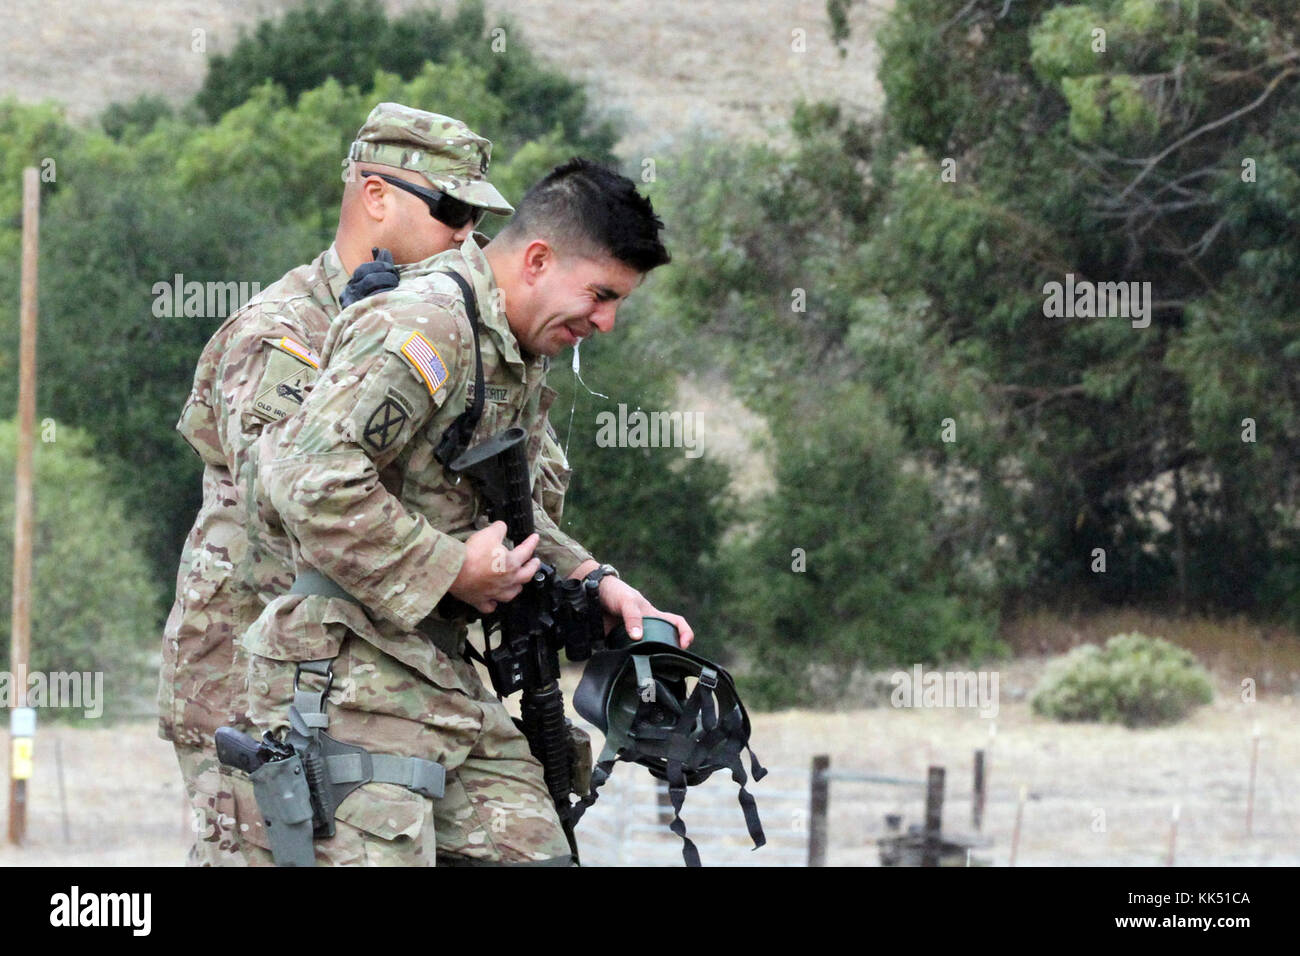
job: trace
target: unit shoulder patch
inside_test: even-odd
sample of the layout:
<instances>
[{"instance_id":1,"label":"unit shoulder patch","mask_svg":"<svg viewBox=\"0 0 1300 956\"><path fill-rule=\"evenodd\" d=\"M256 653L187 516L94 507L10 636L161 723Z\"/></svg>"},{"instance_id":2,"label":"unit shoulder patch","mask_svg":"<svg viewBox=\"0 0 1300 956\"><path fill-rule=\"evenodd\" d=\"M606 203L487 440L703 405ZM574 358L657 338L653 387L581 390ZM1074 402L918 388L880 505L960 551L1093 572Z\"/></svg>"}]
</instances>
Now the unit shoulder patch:
<instances>
[{"instance_id":1,"label":"unit shoulder patch","mask_svg":"<svg viewBox=\"0 0 1300 956\"><path fill-rule=\"evenodd\" d=\"M367 443L377 451L382 452L392 445L401 433L403 428L409 419L409 413L402 402L398 401L397 396L389 395L374 411L367 420L363 435Z\"/></svg>"},{"instance_id":2,"label":"unit shoulder patch","mask_svg":"<svg viewBox=\"0 0 1300 956\"><path fill-rule=\"evenodd\" d=\"M267 422L281 419L296 412L305 399L307 391L315 382L318 374L316 365L306 363L300 356L287 350L270 351L267 358L266 367L254 396L252 412Z\"/></svg>"}]
</instances>

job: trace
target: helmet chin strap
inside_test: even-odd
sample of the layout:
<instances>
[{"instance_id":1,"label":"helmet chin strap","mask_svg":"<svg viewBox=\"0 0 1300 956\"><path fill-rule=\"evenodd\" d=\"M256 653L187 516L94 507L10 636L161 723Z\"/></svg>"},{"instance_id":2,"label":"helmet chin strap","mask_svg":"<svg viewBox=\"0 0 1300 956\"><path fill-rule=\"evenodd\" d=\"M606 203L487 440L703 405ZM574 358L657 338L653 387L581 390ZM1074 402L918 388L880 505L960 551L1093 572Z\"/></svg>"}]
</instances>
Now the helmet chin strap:
<instances>
[{"instance_id":1,"label":"helmet chin strap","mask_svg":"<svg viewBox=\"0 0 1300 956\"><path fill-rule=\"evenodd\" d=\"M605 746L594 767L589 792L573 807L575 823L595 801L618 761L637 762L668 783L674 816L669 829L683 840L683 857L688 866L700 866L699 850L687 836L681 812L688 787L701 784L718 770L729 770L739 789L738 798L754 848L764 846L765 838L741 758L742 751L749 751L751 779L759 781L767 774L749 747L750 725L732 678L724 668L678 647L676 630L669 621L647 616L644 640L634 644L617 630L609 636L609 650L592 654L573 698L574 709L605 734Z\"/></svg>"}]
</instances>

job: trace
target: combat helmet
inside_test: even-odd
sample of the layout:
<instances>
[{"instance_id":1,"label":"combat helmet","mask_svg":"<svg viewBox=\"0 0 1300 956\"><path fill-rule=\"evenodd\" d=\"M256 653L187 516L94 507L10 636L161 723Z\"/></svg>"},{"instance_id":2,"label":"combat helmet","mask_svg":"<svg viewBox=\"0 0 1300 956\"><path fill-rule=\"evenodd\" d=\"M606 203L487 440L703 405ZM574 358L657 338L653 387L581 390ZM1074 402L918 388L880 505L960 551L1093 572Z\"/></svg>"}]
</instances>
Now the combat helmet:
<instances>
[{"instance_id":1,"label":"combat helmet","mask_svg":"<svg viewBox=\"0 0 1300 956\"><path fill-rule=\"evenodd\" d=\"M687 787L701 784L716 771L728 769L739 788L739 801L755 850L766 843L754 798L746 789L747 779L740 752L749 749L752 778L758 782L767 774L749 747L750 722L730 674L723 668L678 646L676 628L666 620L645 616L641 641L632 641L620 625L606 638L609 649L592 655L573 698L577 712L604 733L607 740L593 772L590 792L577 806L577 817L596 800L597 794L619 760L641 764L668 784L674 816L669 828L684 841L683 856L688 866L700 866L699 850L687 836L681 812Z\"/></svg>"}]
</instances>

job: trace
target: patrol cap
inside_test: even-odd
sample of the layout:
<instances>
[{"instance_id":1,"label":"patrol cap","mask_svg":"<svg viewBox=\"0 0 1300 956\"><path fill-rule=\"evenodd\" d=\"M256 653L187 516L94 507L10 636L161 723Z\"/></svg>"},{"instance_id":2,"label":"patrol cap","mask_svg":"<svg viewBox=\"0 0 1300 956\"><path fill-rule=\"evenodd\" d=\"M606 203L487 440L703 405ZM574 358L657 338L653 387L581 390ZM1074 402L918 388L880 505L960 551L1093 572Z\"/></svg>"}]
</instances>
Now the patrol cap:
<instances>
[{"instance_id":1,"label":"patrol cap","mask_svg":"<svg viewBox=\"0 0 1300 956\"><path fill-rule=\"evenodd\" d=\"M351 161L387 165L421 173L437 188L464 202L503 215L509 215L515 210L486 178L492 142L474 133L460 120L386 101L373 109L351 145L348 156Z\"/></svg>"}]
</instances>

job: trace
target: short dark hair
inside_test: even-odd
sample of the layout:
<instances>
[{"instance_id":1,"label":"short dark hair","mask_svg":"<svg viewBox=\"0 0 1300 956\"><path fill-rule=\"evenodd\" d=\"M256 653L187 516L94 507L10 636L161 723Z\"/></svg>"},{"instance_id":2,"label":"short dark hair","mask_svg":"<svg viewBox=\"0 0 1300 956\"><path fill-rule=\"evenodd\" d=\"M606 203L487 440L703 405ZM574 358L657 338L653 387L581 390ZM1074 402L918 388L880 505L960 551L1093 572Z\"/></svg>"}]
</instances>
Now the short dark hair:
<instances>
[{"instance_id":1,"label":"short dark hair","mask_svg":"<svg viewBox=\"0 0 1300 956\"><path fill-rule=\"evenodd\" d=\"M498 237L509 243L541 237L549 241L560 251L592 257L608 255L643 274L669 262L672 258L658 235L664 224L655 213L649 199L639 193L630 179L599 163L576 157L555 168L531 188L517 205L514 216Z\"/></svg>"}]
</instances>

